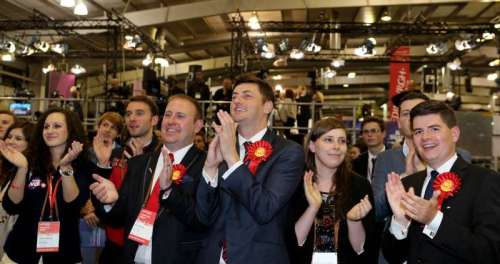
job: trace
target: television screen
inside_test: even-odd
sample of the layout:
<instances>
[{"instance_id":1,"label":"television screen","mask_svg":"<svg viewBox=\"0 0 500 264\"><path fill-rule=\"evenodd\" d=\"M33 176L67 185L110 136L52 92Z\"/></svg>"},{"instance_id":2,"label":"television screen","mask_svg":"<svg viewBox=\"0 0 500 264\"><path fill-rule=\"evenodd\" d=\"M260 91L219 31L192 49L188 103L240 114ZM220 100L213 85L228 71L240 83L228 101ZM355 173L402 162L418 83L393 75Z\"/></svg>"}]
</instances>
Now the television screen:
<instances>
[{"instance_id":1,"label":"television screen","mask_svg":"<svg viewBox=\"0 0 500 264\"><path fill-rule=\"evenodd\" d=\"M27 102L19 103L15 102L17 103L11 103L9 107L10 111L15 115L22 116L27 115L31 115L32 108L32 104Z\"/></svg>"}]
</instances>

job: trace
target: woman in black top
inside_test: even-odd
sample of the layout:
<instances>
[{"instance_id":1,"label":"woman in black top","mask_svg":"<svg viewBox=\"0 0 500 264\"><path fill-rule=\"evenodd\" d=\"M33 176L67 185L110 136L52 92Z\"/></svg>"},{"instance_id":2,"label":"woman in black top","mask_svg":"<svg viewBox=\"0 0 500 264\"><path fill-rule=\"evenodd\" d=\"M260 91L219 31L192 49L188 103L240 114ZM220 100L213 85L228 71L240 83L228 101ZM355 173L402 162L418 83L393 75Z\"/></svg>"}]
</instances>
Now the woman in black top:
<instances>
[{"instance_id":1,"label":"woman in black top","mask_svg":"<svg viewBox=\"0 0 500 264\"><path fill-rule=\"evenodd\" d=\"M90 175L89 169L81 154L85 138L83 128L77 116L67 110L57 109L51 109L43 114L37 125L32 139L30 143L30 155L27 159L22 153L4 145L0 149L6 159L17 167L17 172L2 203L5 210L10 214L19 214L18 219L8 237L4 248L5 252L4 260L20 263L38 263L41 255L44 263L77 263L81 261L79 231L78 233L79 212L89 195L88 190ZM55 252L43 253L37 252L37 239L39 222L60 222L59 242Z\"/></svg>"},{"instance_id":2,"label":"woman in black top","mask_svg":"<svg viewBox=\"0 0 500 264\"><path fill-rule=\"evenodd\" d=\"M353 173L347 160L347 135L346 130L342 123L332 118L327 118L316 122L307 138L305 145L306 153L306 163L309 170L305 174L303 184L305 188L299 188L292 201L293 238L291 238L290 258L292 263L308 264L320 257L325 257L329 261L336 257L339 263L376 263L376 251L373 234L374 214L372 209L373 197L369 181Z\"/></svg>"}]
</instances>

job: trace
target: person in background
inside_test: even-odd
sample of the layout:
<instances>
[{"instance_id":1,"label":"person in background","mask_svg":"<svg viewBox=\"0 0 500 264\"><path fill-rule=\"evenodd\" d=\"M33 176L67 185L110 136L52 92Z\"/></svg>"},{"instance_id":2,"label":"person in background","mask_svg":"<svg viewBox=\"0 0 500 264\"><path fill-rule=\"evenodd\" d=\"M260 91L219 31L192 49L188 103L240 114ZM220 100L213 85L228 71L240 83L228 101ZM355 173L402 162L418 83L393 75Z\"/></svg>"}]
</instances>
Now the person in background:
<instances>
[{"instance_id":1,"label":"person in background","mask_svg":"<svg viewBox=\"0 0 500 264\"><path fill-rule=\"evenodd\" d=\"M127 164L129 159L133 157L152 152L160 145L158 138L154 133L154 129L158 122L159 116L158 117L159 109L152 99L146 96L133 96L130 100L126 107L125 121L126 129L126 136L123 141L125 146L119 158L116 158L111 161L112 171L109 180L114 184L116 189L120 189L125 177L128 168ZM106 264L120 264L124 263L123 257L124 231L122 227L114 227L110 225L105 225L106 235L106 240L105 245L99 258L99 263Z\"/></svg>"},{"instance_id":2,"label":"person in background","mask_svg":"<svg viewBox=\"0 0 500 264\"><path fill-rule=\"evenodd\" d=\"M362 122L361 129L361 133L363 141L367 145L368 150L360 155L357 159L353 160L352 165L354 171L360 175L367 178L371 183L372 181L374 168L376 163L377 155L385 150L384 140L385 136L385 125L382 119L371 117L366 119Z\"/></svg>"},{"instance_id":3,"label":"person in background","mask_svg":"<svg viewBox=\"0 0 500 264\"><path fill-rule=\"evenodd\" d=\"M284 99L282 102L281 108L279 110L280 119L282 120L284 126L289 128L284 128L284 133L287 138L287 139L291 139L291 134L290 130L295 126L295 122L297 118L297 106L295 103L295 96L293 90L289 89L286 89L285 92Z\"/></svg>"},{"instance_id":4,"label":"person in background","mask_svg":"<svg viewBox=\"0 0 500 264\"><path fill-rule=\"evenodd\" d=\"M91 147L88 150L88 157L91 162L98 166L111 169L112 160L119 159L123 149L116 140L123 128L124 122L122 116L115 112L105 112L100 118L97 124L97 132L93 139ZM100 219L96 216L94 205L89 197L85 205L80 212L82 217L80 221L81 249L84 264L92 264L97 263L99 254L104 246L106 238L104 229L100 227Z\"/></svg>"},{"instance_id":5,"label":"person in background","mask_svg":"<svg viewBox=\"0 0 500 264\"><path fill-rule=\"evenodd\" d=\"M350 160L354 160L360 156L361 152L360 147L355 144L356 145L352 145L349 149L348 154L350 158Z\"/></svg>"},{"instance_id":6,"label":"person in background","mask_svg":"<svg viewBox=\"0 0 500 264\"><path fill-rule=\"evenodd\" d=\"M309 124L309 120L311 117L311 105L299 105L298 107L297 118L297 124L299 128L307 128ZM297 94L298 94L297 103L310 103L313 101L313 97L311 92L310 89L304 86L299 86ZM300 134L307 134L307 129L299 129Z\"/></svg>"},{"instance_id":7,"label":"person in background","mask_svg":"<svg viewBox=\"0 0 500 264\"><path fill-rule=\"evenodd\" d=\"M4 138L6 134L7 129L13 124L14 124L16 120L16 116L11 112L6 110L0 110L0 138Z\"/></svg>"},{"instance_id":8,"label":"person in background","mask_svg":"<svg viewBox=\"0 0 500 264\"><path fill-rule=\"evenodd\" d=\"M201 100L205 101L210 100L210 91L208 85L205 84L205 80L202 71L198 71L194 73L194 79L191 84L188 88L187 91L187 95L188 95L197 100ZM206 105L205 108L209 105Z\"/></svg>"},{"instance_id":9,"label":"person in background","mask_svg":"<svg viewBox=\"0 0 500 264\"><path fill-rule=\"evenodd\" d=\"M0 146L4 145L8 148L13 149L23 154L25 157L28 156L28 145L34 130L34 125L28 122L18 121L10 126L6 133L6 134L2 142L0 139ZM5 194L11 181L17 172L17 167L2 157L2 161L0 164L0 202L2 201ZM17 218L17 216L9 215L3 208L0 204L0 260L3 255L3 248L5 241Z\"/></svg>"},{"instance_id":10,"label":"person in background","mask_svg":"<svg viewBox=\"0 0 500 264\"><path fill-rule=\"evenodd\" d=\"M233 86L232 88L233 83L231 78L227 77L225 79L224 77L222 84L222 88L217 90L213 96L212 99L215 101L228 101L228 103L222 104L217 104L216 113L220 110L229 111L230 106L229 102L230 102L232 98Z\"/></svg>"},{"instance_id":11,"label":"person in background","mask_svg":"<svg viewBox=\"0 0 500 264\"><path fill-rule=\"evenodd\" d=\"M38 263L41 257L44 263L81 263L80 242L78 228L80 208L85 204L89 194L89 183L91 170L89 163L85 161L85 155L80 155L84 149L86 139L81 122L75 114L66 110L54 108L47 111L43 114L36 126L35 132L29 145L30 149L29 164L27 157L20 152L4 144L0 144L0 150L5 158L17 168L16 175L10 182L7 193L4 197L2 204L6 212L12 215L19 215L17 220L8 236L4 247L5 253L2 259L3 263ZM53 231L46 235L52 239L36 240L46 228ZM59 244L50 243L58 240Z\"/></svg>"},{"instance_id":12,"label":"person in background","mask_svg":"<svg viewBox=\"0 0 500 264\"><path fill-rule=\"evenodd\" d=\"M354 174L349 165L349 159L347 151L347 131L342 123L332 118L325 118L315 123L305 142L305 157L308 171L304 174L303 188L299 188L294 195L291 212L293 238L288 242L292 245L289 250L291 262L299 264L320 263L329 259L331 263L376 263L376 253L377 249L374 243L375 239L373 232L374 224L373 197L370 185L366 178ZM337 262L331 259L336 258Z\"/></svg>"},{"instance_id":13,"label":"person in background","mask_svg":"<svg viewBox=\"0 0 500 264\"><path fill-rule=\"evenodd\" d=\"M446 103L432 100L418 104L410 111L410 122L413 135L413 143L420 157L425 163L425 169L402 179L397 173L391 173L385 186L388 200L393 215L383 237L383 254L390 263L472 263L500 263L500 257L500 177L497 172L468 163L456 152L456 144L460 136L460 131L454 111Z\"/></svg>"},{"instance_id":14,"label":"person in background","mask_svg":"<svg viewBox=\"0 0 500 264\"><path fill-rule=\"evenodd\" d=\"M201 132L200 132L196 134L194 138L194 144L197 148L201 150L206 151L207 147L207 143L205 141L205 134Z\"/></svg>"}]
</instances>

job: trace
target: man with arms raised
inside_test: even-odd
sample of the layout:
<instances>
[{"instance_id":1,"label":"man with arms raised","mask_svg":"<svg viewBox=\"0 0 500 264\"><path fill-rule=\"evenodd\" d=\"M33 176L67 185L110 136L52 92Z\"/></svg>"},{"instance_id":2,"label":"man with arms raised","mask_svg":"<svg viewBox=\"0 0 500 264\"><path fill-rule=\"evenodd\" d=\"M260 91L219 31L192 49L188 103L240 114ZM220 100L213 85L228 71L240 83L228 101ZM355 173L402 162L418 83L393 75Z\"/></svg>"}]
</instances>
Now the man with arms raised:
<instances>
[{"instance_id":1,"label":"man with arms raised","mask_svg":"<svg viewBox=\"0 0 500 264\"><path fill-rule=\"evenodd\" d=\"M410 119L412 126L414 144L422 160L427 164L424 170L406 177L401 181L400 176L394 173L390 174L386 186L387 198L394 214L383 238L383 254L390 263L401 263L406 261L410 264L417 263L500 263L500 257L500 180L500 176L493 171L467 163L456 153L456 146L460 133L453 110L443 102L428 101L420 104L411 110Z\"/></svg>"},{"instance_id":2,"label":"man with arms raised","mask_svg":"<svg viewBox=\"0 0 500 264\"><path fill-rule=\"evenodd\" d=\"M253 77L244 77L236 81L230 110L231 115L224 111L217 112L221 125L213 125L216 135L210 145L203 171L204 180L200 181L197 196L200 218L207 224L212 224L211 233L203 252L207 264L225 263L230 264L271 263L276 264L289 263L284 237L287 211L289 201L301 179L304 167L304 156L302 148L297 144L279 137L267 127L268 116L273 111L274 94L271 87L263 80Z\"/></svg>"}]
</instances>

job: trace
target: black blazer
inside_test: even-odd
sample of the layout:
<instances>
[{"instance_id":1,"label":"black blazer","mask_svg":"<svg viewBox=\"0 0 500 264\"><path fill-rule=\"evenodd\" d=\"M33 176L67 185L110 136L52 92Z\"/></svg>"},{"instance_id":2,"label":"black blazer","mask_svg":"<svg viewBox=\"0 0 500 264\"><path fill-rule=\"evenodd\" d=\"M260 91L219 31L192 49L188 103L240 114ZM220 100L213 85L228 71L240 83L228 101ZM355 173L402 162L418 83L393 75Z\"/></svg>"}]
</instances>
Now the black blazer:
<instances>
[{"instance_id":1,"label":"black blazer","mask_svg":"<svg viewBox=\"0 0 500 264\"><path fill-rule=\"evenodd\" d=\"M387 229L384 235L382 244L384 256L391 263L401 263L406 259L409 264L421 263L500 263L500 176L491 170L467 163L459 156L451 170L461 178L462 186L456 195L445 200L442 205L443 219L437 233L433 239L422 233L423 227L420 223L412 222L409 228L407 239L397 240ZM403 183L406 189L413 186L415 193L420 194L426 174L426 170L404 178Z\"/></svg>"},{"instance_id":2,"label":"black blazer","mask_svg":"<svg viewBox=\"0 0 500 264\"><path fill-rule=\"evenodd\" d=\"M195 263L204 237L205 226L198 222L194 209L196 205L194 197L200 178L202 168L206 157L206 153L198 149L193 144L181 162L188 169L180 185L173 184L171 193L166 200L160 199L161 207L155 220L152 241L152 264L189 263ZM119 199L115 204L110 212L102 215L104 221L115 226L123 226L125 231L124 263L134 263L135 255L139 244L127 238L141 209L153 175L161 150L156 151L135 157L129 160L127 174L119 194Z\"/></svg>"},{"instance_id":3,"label":"black blazer","mask_svg":"<svg viewBox=\"0 0 500 264\"><path fill-rule=\"evenodd\" d=\"M28 172L26 181L24 197L22 201L18 204L13 203L7 194L4 197L2 205L9 214L18 214L19 216L15 224L6 241L4 249L9 258L18 263L27 263L25 264L37 263L41 255L36 253L37 228L43 204L47 191L47 175L32 175ZM57 191L57 205L59 216L60 225L59 252L55 253L43 253L43 259L44 263L76 263L81 261L79 229L80 210L87 200L89 196L89 186L91 179L91 174L94 172L103 174L105 170L99 171L92 163L79 160L73 163L74 176L79 189L79 194L76 199L69 203L64 202L62 187L59 187ZM47 221L49 218L48 201L42 220ZM57 171L53 172L53 185L60 176Z\"/></svg>"},{"instance_id":4,"label":"black blazer","mask_svg":"<svg viewBox=\"0 0 500 264\"><path fill-rule=\"evenodd\" d=\"M372 209L366 217L362 221L365 230L366 236L363 253L359 255L354 251L349 241L348 234L347 221L344 213L344 219L341 219L339 225L339 234L337 250L338 250L338 263L377 263L377 254L378 248L376 247L375 218L374 209ZM314 243L314 227L312 227L302 248L297 244L297 240L295 232L295 224L305 211L309 205L305 196L304 188L298 188L292 200L292 207L290 211L290 219L288 235L288 240L290 259L292 264L310 264L312 260L312 256ZM358 203L367 194L372 204L374 200L370 184L366 179L353 173L352 177L350 199L347 208L351 208Z\"/></svg>"},{"instance_id":5,"label":"black blazer","mask_svg":"<svg viewBox=\"0 0 500 264\"><path fill-rule=\"evenodd\" d=\"M367 178L368 166L368 162L369 156L368 151L367 151L363 153L358 157L352 161L352 167L353 171L362 176L365 178Z\"/></svg>"},{"instance_id":6,"label":"black blazer","mask_svg":"<svg viewBox=\"0 0 500 264\"><path fill-rule=\"evenodd\" d=\"M285 239L287 212L290 200L302 177L304 165L304 154L301 146L294 142L283 139L269 129L262 139L269 142L272 146L272 154L267 161L262 162L259 166L255 176L251 173L246 165L239 166L227 179L218 178L218 188L213 188L202 180L198 189L197 197L200 219L211 226L210 234L202 253L204 264L219 264L222 242L226 240L227 246L229 263L245 264L266 263L280 264L289 263ZM227 165L223 163L219 169L220 177L227 169Z\"/></svg>"}]
</instances>

